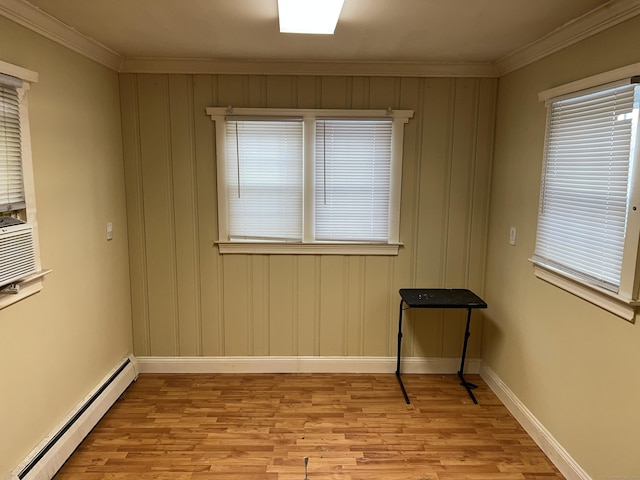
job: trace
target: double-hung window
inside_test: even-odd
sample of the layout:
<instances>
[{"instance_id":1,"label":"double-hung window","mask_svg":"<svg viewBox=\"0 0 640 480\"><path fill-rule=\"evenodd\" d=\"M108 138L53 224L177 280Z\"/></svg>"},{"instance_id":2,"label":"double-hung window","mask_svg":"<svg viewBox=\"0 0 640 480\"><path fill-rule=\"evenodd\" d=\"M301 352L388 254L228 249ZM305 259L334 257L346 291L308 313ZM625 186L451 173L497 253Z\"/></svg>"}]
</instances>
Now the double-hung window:
<instances>
[{"instance_id":1,"label":"double-hung window","mask_svg":"<svg viewBox=\"0 0 640 480\"><path fill-rule=\"evenodd\" d=\"M638 144L638 115L640 104L640 87L633 78L549 99L546 137L535 255L531 258L536 266L536 274L629 320L633 319L638 290L636 276L640 215Z\"/></svg>"},{"instance_id":2,"label":"double-hung window","mask_svg":"<svg viewBox=\"0 0 640 480\"><path fill-rule=\"evenodd\" d=\"M22 82L14 77L0 74L0 212L4 214L13 214L18 215L26 208L23 180L22 167L20 115L20 103L18 89L22 86Z\"/></svg>"},{"instance_id":3,"label":"double-hung window","mask_svg":"<svg viewBox=\"0 0 640 480\"><path fill-rule=\"evenodd\" d=\"M399 243L399 225L403 135L404 125L412 115L410 111L251 109L210 108L206 110L216 123L218 187L219 246L222 253L272 253L397 254Z\"/></svg>"},{"instance_id":4,"label":"double-hung window","mask_svg":"<svg viewBox=\"0 0 640 480\"><path fill-rule=\"evenodd\" d=\"M31 152L27 102L27 92L31 84L37 81L37 74L20 67L0 61L0 309L5 307L41 290L42 286L42 277L49 271L42 271L40 265Z\"/></svg>"}]
</instances>

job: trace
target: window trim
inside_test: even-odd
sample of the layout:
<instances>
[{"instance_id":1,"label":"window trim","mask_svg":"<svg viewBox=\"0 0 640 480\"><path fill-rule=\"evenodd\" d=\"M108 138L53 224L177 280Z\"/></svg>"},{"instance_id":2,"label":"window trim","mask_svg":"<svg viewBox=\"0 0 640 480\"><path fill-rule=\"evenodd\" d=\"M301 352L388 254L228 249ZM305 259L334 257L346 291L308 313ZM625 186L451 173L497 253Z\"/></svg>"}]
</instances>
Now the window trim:
<instances>
[{"instance_id":1,"label":"window trim","mask_svg":"<svg viewBox=\"0 0 640 480\"><path fill-rule=\"evenodd\" d=\"M636 122L636 144L631 161L632 172L629 177L629 205L633 207L627 211L627 232L625 236L623 252L623 264L620 281L619 291L616 293L587 283L578 277L540 261L533 257L528 260L533 264L536 277L575 295L632 323L635 319L636 307L640 305L639 293L640 287L640 279L638 251L640 246L640 122ZM550 115L549 103L565 98L583 95L595 89L610 88L632 82L632 78L640 74L640 63L638 63L549 89L538 94L539 101L544 102L547 108L547 123ZM545 128L545 155L547 146L547 133Z\"/></svg>"},{"instance_id":2,"label":"window trim","mask_svg":"<svg viewBox=\"0 0 640 480\"><path fill-rule=\"evenodd\" d=\"M36 211L34 173L33 169L28 102L28 92L32 83L38 82L38 73L26 69L0 60L0 73L17 78L22 81L22 86L17 89L19 100L22 153L21 157L27 222L33 227L34 253L37 272L17 282L19 289L18 293L0 293L0 310L42 290L44 276L51 272L51 270L43 270L41 266L38 227Z\"/></svg>"},{"instance_id":3,"label":"window trim","mask_svg":"<svg viewBox=\"0 0 640 480\"><path fill-rule=\"evenodd\" d=\"M338 118L392 118L391 173L391 189L389 203L389 239L387 243L331 242L312 241L312 232L306 223L302 242L270 242L228 241L228 207L226 198L225 169L225 161L217 161L218 241L215 242L221 254L324 254L347 255L397 255L400 244L399 238L402 165L404 138L404 126L413 116L413 110L398 110L328 109L260 108L234 108L230 107L207 107L206 112L215 123L216 146L216 159L225 159L225 127L227 118L240 117L302 117L304 125L304 159L313 158L313 147L314 129L310 128L318 117ZM313 203L309 196L313 197L314 189L304 188L304 215L311 214L308 210ZM303 182L304 186L313 185L313 169L305 168Z\"/></svg>"}]
</instances>

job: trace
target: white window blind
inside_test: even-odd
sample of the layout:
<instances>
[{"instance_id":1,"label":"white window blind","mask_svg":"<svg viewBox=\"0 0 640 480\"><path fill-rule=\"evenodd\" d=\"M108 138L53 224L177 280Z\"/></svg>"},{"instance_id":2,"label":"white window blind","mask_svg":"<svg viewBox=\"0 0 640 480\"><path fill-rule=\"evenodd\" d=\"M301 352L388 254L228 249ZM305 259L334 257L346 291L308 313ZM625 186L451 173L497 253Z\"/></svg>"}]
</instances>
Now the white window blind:
<instances>
[{"instance_id":1,"label":"white window blind","mask_svg":"<svg viewBox=\"0 0 640 480\"><path fill-rule=\"evenodd\" d=\"M25 208L25 197L23 184L22 165L20 120L19 99L16 87L20 84L15 80L11 81L11 77L0 75L0 212L13 211Z\"/></svg>"},{"instance_id":2,"label":"white window blind","mask_svg":"<svg viewBox=\"0 0 640 480\"><path fill-rule=\"evenodd\" d=\"M392 119L320 119L316 121L315 198L315 239L321 241L346 241L387 242L389 237L389 212L391 161Z\"/></svg>"},{"instance_id":3,"label":"white window blind","mask_svg":"<svg viewBox=\"0 0 640 480\"><path fill-rule=\"evenodd\" d=\"M302 171L303 125L301 120L227 120L226 125L226 156L227 196L229 212L229 240L278 241L302 241Z\"/></svg>"},{"instance_id":4,"label":"white window blind","mask_svg":"<svg viewBox=\"0 0 640 480\"><path fill-rule=\"evenodd\" d=\"M221 253L268 254L397 255L399 247L400 207L404 126L414 114L409 110L365 110L266 108L236 108L229 106L206 108L216 125L216 157L217 165L219 249Z\"/></svg>"},{"instance_id":5,"label":"white window blind","mask_svg":"<svg viewBox=\"0 0 640 480\"><path fill-rule=\"evenodd\" d=\"M585 283L618 293L621 281L632 169L640 92L636 84L606 88L552 101L549 106L544 167L535 254L532 261L560 271Z\"/></svg>"}]
</instances>

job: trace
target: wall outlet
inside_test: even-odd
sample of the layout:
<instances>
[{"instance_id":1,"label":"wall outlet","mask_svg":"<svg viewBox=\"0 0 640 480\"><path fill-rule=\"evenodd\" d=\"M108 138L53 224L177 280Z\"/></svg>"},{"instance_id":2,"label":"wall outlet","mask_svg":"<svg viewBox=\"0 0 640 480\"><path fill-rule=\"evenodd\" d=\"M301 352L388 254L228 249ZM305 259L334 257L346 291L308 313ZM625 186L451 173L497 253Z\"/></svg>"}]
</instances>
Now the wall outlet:
<instances>
[{"instance_id":1,"label":"wall outlet","mask_svg":"<svg viewBox=\"0 0 640 480\"><path fill-rule=\"evenodd\" d=\"M516 227L512 227L510 228L509 239L509 244L513 246L517 245L516 244L516 236L517 232Z\"/></svg>"}]
</instances>

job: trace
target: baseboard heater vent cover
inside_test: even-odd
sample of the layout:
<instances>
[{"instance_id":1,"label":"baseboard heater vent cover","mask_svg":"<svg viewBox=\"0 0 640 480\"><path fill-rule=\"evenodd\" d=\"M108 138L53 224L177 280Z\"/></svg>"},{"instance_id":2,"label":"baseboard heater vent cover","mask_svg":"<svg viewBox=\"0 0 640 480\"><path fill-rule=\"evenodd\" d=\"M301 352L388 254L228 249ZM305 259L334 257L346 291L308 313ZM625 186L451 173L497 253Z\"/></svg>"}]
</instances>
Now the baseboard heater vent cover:
<instances>
[{"instance_id":1,"label":"baseboard heater vent cover","mask_svg":"<svg viewBox=\"0 0 640 480\"><path fill-rule=\"evenodd\" d=\"M39 444L16 470L10 476L10 480L49 480L54 476L64 463L98 422L126 389L137 377L137 364L134 357L129 357L123 361L121 365L112 371L72 412L52 433Z\"/></svg>"}]
</instances>

